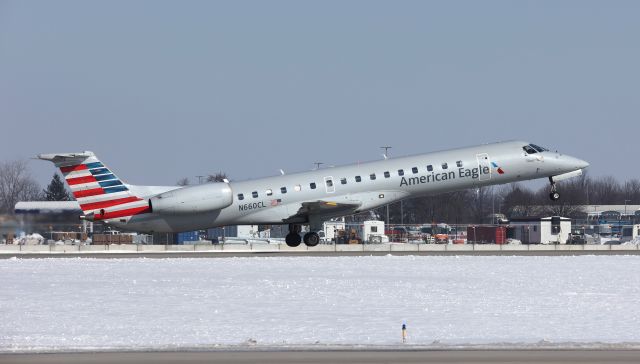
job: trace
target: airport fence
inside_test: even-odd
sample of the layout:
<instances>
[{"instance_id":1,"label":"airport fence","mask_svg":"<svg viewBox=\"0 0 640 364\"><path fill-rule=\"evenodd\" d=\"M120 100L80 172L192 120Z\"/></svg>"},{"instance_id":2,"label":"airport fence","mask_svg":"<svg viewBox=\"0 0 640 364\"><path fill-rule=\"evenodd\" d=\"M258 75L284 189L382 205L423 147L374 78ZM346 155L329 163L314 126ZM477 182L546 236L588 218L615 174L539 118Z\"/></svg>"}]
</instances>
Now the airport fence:
<instances>
[{"instance_id":1,"label":"airport fence","mask_svg":"<svg viewBox=\"0 0 640 364\"><path fill-rule=\"evenodd\" d=\"M617 235L609 229L596 231L592 225L571 225L570 221L565 221L554 228L550 223L474 224L461 224L451 225L442 223L432 224L386 224L380 220L357 223L327 222L320 233L322 244L369 244L392 243L425 244L585 244L605 244L614 245L636 240L640 234L640 225ZM26 222L14 221L0 221L0 243L31 245L40 244L64 244L77 245L89 243L96 244L156 244L169 245L179 243L193 243L193 241L177 239L177 234L157 233L152 235L136 234L123 234L109 229L100 224L68 223L54 221ZM282 243L287 232L287 226L256 226L256 234L249 236L238 236L240 229L226 229L227 232L237 232L221 238L218 234L210 234L205 230L199 234L190 234L199 237L195 241L209 241L214 243L235 242L267 241L273 243ZM42 239L37 239L38 234Z\"/></svg>"}]
</instances>

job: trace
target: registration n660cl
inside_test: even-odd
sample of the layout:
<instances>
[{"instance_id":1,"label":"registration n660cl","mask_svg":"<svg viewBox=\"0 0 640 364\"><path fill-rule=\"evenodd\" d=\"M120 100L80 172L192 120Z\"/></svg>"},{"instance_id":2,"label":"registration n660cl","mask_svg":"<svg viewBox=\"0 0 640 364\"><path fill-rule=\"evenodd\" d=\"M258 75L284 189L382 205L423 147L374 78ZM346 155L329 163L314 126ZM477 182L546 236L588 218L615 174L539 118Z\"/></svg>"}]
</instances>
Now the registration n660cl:
<instances>
[{"instance_id":1,"label":"registration n660cl","mask_svg":"<svg viewBox=\"0 0 640 364\"><path fill-rule=\"evenodd\" d=\"M247 203L239 205L239 211L244 211L262 208L266 207L266 206L262 200L261 202L249 203Z\"/></svg>"}]
</instances>

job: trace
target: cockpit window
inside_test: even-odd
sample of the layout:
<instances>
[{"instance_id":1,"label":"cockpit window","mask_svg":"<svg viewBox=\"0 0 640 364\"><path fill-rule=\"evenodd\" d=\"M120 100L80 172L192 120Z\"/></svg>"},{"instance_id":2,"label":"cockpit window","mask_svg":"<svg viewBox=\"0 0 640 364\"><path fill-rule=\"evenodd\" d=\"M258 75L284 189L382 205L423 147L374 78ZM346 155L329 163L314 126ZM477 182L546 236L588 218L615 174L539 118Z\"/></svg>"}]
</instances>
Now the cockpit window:
<instances>
[{"instance_id":1,"label":"cockpit window","mask_svg":"<svg viewBox=\"0 0 640 364\"><path fill-rule=\"evenodd\" d=\"M537 150L539 152L549 151L548 150L548 149L539 146L534 144L530 144L530 146Z\"/></svg>"},{"instance_id":2,"label":"cockpit window","mask_svg":"<svg viewBox=\"0 0 640 364\"><path fill-rule=\"evenodd\" d=\"M537 153L537 151L529 145L525 145L527 146L523 146L523 150L528 154L533 154Z\"/></svg>"}]
</instances>

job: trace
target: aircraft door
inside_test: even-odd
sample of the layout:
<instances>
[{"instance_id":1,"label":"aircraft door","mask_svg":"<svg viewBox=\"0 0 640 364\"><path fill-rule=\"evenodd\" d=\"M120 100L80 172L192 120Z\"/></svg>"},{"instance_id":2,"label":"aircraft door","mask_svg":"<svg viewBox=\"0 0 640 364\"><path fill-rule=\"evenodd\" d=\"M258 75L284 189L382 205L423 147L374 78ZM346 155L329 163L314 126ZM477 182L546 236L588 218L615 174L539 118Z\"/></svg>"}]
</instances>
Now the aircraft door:
<instances>
[{"instance_id":1,"label":"aircraft door","mask_svg":"<svg viewBox=\"0 0 640 364\"><path fill-rule=\"evenodd\" d=\"M327 193L334 193L335 191L335 185L332 176L325 176L324 179L326 190Z\"/></svg>"},{"instance_id":2,"label":"aircraft door","mask_svg":"<svg viewBox=\"0 0 640 364\"><path fill-rule=\"evenodd\" d=\"M490 180L491 178L492 169L491 166L491 162L488 154L486 153L481 153L476 155L477 158L479 170L480 170L479 181L483 181ZM484 172L488 170L488 173L484 173Z\"/></svg>"}]
</instances>

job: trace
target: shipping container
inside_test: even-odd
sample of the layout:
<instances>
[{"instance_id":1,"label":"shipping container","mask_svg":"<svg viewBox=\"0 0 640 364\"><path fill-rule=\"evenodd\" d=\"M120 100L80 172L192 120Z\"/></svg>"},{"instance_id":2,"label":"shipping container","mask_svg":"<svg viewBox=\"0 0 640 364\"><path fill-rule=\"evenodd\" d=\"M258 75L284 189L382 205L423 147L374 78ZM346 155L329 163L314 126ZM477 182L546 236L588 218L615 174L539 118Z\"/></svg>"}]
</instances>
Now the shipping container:
<instances>
[{"instance_id":1,"label":"shipping container","mask_svg":"<svg viewBox=\"0 0 640 364\"><path fill-rule=\"evenodd\" d=\"M238 225L231 225L233 226L228 226L213 228L207 230L207 240L217 241L221 240L226 237L238 237Z\"/></svg>"},{"instance_id":2,"label":"shipping container","mask_svg":"<svg viewBox=\"0 0 640 364\"><path fill-rule=\"evenodd\" d=\"M191 231L187 232L181 232L176 234L175 237L175 244L184 244L184 242L193 241L197 241L201 239L199 239L200 235L199 231Z\"/></svg>"},{"instance_id":3,"label":"shipping container","mask_svg":"<svg viewBox=\"0 0 640 364\"><path fill-rule=\"evenodd\" d=\"M475 244L506 244L506 227L502 226L469 226L467 229L467 242Z\"/></svg>"}]
</instances>

